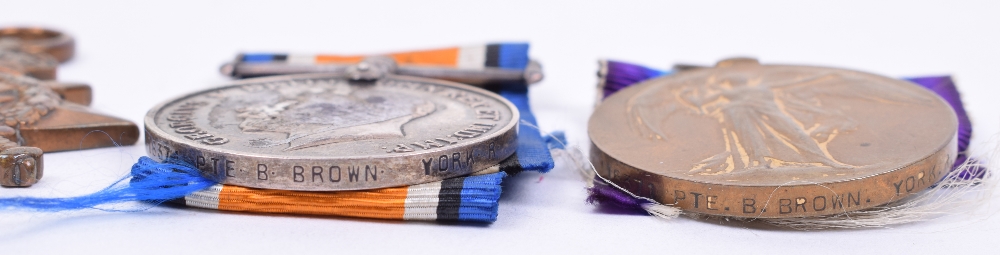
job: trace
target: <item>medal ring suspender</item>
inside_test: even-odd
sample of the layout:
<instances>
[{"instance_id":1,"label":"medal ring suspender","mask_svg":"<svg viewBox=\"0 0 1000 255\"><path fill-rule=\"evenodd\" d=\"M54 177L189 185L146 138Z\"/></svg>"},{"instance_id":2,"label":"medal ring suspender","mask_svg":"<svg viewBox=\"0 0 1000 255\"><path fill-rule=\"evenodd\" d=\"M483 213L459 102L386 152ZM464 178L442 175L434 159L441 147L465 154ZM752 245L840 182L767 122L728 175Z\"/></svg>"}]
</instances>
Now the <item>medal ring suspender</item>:
<instances>
[{"instance_id":1,"label":"medal ring suspender","mask_svg":"<svg viewBox=\"0 0 1000 255\"><path fill-rule=\"evenodd\" d=\"M59 62L65 62L72 58L75 52L75 41L72 36L58 31L44 28L32 27L8 27L6 28L0 28L0 49L15 49L26 52L35 53L44 53L53 57Z\"/></svg>"}]
</instances>

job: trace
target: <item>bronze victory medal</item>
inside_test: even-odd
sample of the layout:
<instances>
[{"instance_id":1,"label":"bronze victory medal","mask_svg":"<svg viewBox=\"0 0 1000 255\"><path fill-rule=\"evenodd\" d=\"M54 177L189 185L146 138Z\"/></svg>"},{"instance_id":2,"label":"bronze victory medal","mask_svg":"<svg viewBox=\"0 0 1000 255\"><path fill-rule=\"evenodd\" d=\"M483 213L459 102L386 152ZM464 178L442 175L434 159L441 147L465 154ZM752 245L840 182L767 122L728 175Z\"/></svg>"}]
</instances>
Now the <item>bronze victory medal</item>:
<instances>
[{"instance_id":1,"label":"bronze victory medal","mask_svg":"<svg viewBox=\"0 0 1000 255\"><path fill-rule=\"evenodd\" d=\"M421 78L389 75L373 81L353 81L334 74L308 74L241 80L229 86L194 93L154 107L145 118L147 152L152 157L161 159L176 154L193 163L208 177L225 184L271 189L324 191L368 189L425 183L468 174L494 165L513 154L517 146L516 136L519 113L509 101L491 92L462 84Z\"/></svg>"},{"instance_id":2,"label":"bronze victory medal","mask_svg":"<svg viewBox=\"0 0 1000 255\"><path fill-rule=\"evenodd\" d=\"M596 109L589 122L589 134L593 143L591 157L599 173L629 191L691 212L722 216L774 218L828 215L869 208L906 197L938 182L949 170L956 155L957 119L952 109L933 93L908 82L863 72L821 67L758 64L755 60L738 59L720 62L716 67L692 70L643 82L612 95Z\"/></svg>"}]
</instances>

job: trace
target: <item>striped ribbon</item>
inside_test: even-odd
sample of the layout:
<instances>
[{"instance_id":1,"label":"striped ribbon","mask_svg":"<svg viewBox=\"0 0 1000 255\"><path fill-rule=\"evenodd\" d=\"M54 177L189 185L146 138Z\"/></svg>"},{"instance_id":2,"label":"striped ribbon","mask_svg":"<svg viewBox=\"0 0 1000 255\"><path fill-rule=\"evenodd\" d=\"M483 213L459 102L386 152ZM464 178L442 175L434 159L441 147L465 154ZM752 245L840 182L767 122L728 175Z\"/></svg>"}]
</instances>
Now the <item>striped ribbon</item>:
<instances>
[{"instance_id":1,"label":"striped ribbon","mask_svg":"<svg viewBox=\"0 0 1000 255\"><path fill-rule=\"evenodd\" d=\"M463 69L482 69L488 67L515 69L523 69L529 64L528 51L529 45L525 43L495 43L417 51L384 54L393 58L398 65L436 66ZM364 59L366 55L301 54L276 53L246 53L238 57L238 61L249 63L283 63L308 65L331 64L352 64L357 63Z\"/></svg>"},{"instance_id":2,"label":"striped ribbon","mask_svg":"<svg viewBox=\"0 0 1000 255\"><path fill-rule=\"evenodd\" d=\"M260 189L218 184L204 190L193 193L172 202L192 207L228 211L353 217L401 220L426 220L492 222L496 220L503 177L525 171L548 172L554 165L546 140L535 127L537 123L529 105L527 84L522 81L489 88L514 103L521 115L518 137L518 147L516 153L496 166L481 171L473 176L454 178L432 183L400 187L355 191L325 192L293 191ZM401 65L431 65L455 68L478 69L485 67L494 67L512 69L524 69L528 63L528 44L505 43L501 44L490 44L390 54ZM307 64L356 63L365 56L305 55L258 53L242 55L241 61L261 63L272 62L284 62L292 64Z\"/></svg>"},{"instance_id":3,"label":"striped ribbon","mask_svg":"<svg viewBox=\"0 0 1000 255\"><path fill-rule=\"evenodd\" d=\"M354 217L399 220L426 220L491 222L496 221L503 177L525 171L547 172L554 166L546 140L541 136L529 105L527 83L522 81L506 83L491 89L511 101L521 113L517 149L514 155L495 166L479 171L475 175L410 186L354 191L322 192L259 189L220 184L202 176L195 166L179 157L169 157L162 163L143 156L133 165L131 174L92 194L63 198L17 197L0 198L0 209L21 209L53 212L86 209L96 209L112 211L142 211L149 207L129 207L129 202L146 201L154 203L171 202L192 207L226 211ZM483 56L483 65L502 68L523 68L528 64L527 44L484 45L478 50ZM411 63L430 64L452 63L458 69L458 52L477 52L467 46L443 50L396 54ZM437 58L425 57L451 50L452 62L432 62ZM272 55L271 60L281 59ZM489 57L497 54L504 57Z\"/></svg>"},{"instance_id":4,"label":"striped ribbon","mask_svg":"<svg viewBox=\"0 0 1000 255\"><path fill-rule=\"evenodd\" d=\"M472 176L447 179L442 181L410 186L354 191L326 192L314 192L260 189L218 184L170 202L191 207L228 211L350 217L402 220L475 221L482 222L492 222L496 220L502 180L507 174L501 170L501 164L476 173Z\"/></svg>"}]
</instances>

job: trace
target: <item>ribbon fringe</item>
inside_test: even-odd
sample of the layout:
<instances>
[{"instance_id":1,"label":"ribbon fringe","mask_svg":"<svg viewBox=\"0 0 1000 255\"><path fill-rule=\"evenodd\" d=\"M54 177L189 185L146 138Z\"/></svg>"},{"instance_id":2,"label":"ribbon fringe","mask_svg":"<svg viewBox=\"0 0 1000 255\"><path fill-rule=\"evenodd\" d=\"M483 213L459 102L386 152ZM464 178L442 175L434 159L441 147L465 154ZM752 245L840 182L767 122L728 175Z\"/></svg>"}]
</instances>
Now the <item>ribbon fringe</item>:
<instances>
[{"instance_id":1,"label":"ribbon fringe","mask_svg":"<svg viewBox=\"0 0 1000 255\"><path fill-rule=\"evenodd\" d=\"M969 159L954 169L938 184L928 189L915 194L907 198L869 209L826 216L780 219L761 219L768 224L802 230L837 229L870 228L880 228L895 225L925 221L944 216L966 212L974 212L977 207L989 200L998 183L997 176L987 170L998 166L984 164L973 159ZM970 173L981 178L966 178ZM991 162L996 162L996 155L992 155Z\"/></svg>"},{"instance_id":2,"label":"ribbon fringe","mask_svg":"<svg viewBox=\"0 0 1000 255\"><path fill-rule=\"evenodd\" d=\"M606 180L597 174L591 163L582 157L582 153L578 148L572 147L567 150L561 150L553 155L560 157L568 157L592 186L587 188L589 195L587 201L598 206L609 206L623 209L640 210L661 219L672 219L682 215L698 219L706 219L719 218L727 221L748 222L759 221L767 224L801 230L872 228L882 228L897 225L925 221L944 216L966 212L974 212L976 208L990 200L993 193L997 187L1000 177L987 170L998 166L994 163L1000 161L1000 148L994 149L994 154L988 157L990 163L969 159L948 173L941 182L930 188L903 199L873 208L827 216L775 219L721 217L685 212L676 207L659 203L647 198L636 196ZM980 178L966 178L971 174Z\"/></svg>"},{"instance_id":3,"label":"ribbon fringe","mask_svg":"<svg viewBox=\"0 0 1000 255\"><path fill-rule=\"evenodd\" d=\"M142 211L165 201L178 198L196 191L206 189L216 183L201 176L195 167L177 158L169 158L161 163L146 157L141 157L137 163L133 165L130 175L119 179L109 186L92 194L67 198L50 198L16 197L0 199L0 208L34 210L52 212L85 209L94 209L106 211L125 212ZM147 201L153 203L138 207L126 207L125 202Z\"/></svg>"}]
</instances>

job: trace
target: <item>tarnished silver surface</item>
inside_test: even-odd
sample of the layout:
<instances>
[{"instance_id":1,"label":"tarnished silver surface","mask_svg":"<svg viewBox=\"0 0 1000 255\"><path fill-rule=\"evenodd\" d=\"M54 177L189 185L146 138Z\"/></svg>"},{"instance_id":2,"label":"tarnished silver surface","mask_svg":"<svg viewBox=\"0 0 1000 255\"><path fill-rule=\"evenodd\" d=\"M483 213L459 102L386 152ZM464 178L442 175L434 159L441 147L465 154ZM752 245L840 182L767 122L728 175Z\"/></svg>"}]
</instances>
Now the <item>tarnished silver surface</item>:
<instances>
[{"instance_id":1,"label":"tarnished silver surface","mask_svg":"<svg viewBox=\"0 0 1000 255\"><path fill-rule=\"evenodd\" d=\"M424 183L468 174L495 164L515 153L518 112L510 102L491 92L457 83L388 74L376 81L350 81L337 74L307 74L242 80L231 85L195 93L159 105L150 110L145 119L147 152L151 157L162 159L175 154L195 163L205 176L225 184L272 189L324 191L370 189Z\"/></svg>"}]
</instances>

